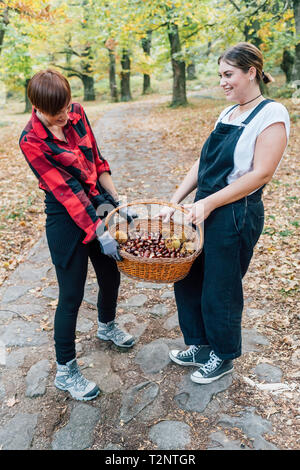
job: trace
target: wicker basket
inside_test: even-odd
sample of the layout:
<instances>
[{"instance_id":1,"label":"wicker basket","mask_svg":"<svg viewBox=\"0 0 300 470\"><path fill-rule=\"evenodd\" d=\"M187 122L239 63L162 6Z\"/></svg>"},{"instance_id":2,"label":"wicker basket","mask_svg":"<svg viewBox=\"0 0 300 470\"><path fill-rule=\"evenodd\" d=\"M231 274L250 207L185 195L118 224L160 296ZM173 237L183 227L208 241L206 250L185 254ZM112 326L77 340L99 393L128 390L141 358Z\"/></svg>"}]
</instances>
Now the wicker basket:
<instances>
[{"instance_id":1,"label":"wicker basket","mask_svg":"<svg viewBox=\"0 0 300 470\"><path fill-rule=\"evenodd\" d=\"M182 279L187 275L196 257L201 253L203 245L203 230L201 226L197 226L197 229L184 225L184 232L188 238L193 240L196 246L196 251L191 255L181 258L140 258L121 249L120 253L123 259L117 262L119 271L131 278L156 283L172 283ZM111 235L114 237L117 230L121 230L127 233L128 229L128 222L119 222L116 224L109 224L110 220L117 211L128 206L144 204L142 205L157 204L171 207L186 214L189 212L183 207L166 202L154 200L148 200L146 201L136 201L119 206L108 214L105 224ZM170 228L170 222L165 225L161 218L153 219L134 219L134 230L144 229L153 232L158 232L165 228ZM175 235L182 232L183 225L171 221L171 230Z\"/></svg>"}]
</instances>

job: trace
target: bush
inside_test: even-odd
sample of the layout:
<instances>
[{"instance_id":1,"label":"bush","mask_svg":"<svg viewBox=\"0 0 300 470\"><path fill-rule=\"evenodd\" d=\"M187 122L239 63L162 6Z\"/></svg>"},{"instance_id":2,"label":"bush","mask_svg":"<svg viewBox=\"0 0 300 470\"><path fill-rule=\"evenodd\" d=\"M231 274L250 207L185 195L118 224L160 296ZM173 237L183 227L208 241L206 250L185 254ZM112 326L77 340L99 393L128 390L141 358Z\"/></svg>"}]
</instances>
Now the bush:
<instances>
[{"instance_id":1,"label":"bush","mask_svg":"<svg viewBox=\"0 0 300 470\"><path fill-rule=\"evenodd\" d=\"M294 92L295 92L295 88L293 88L289 85L287 83L287 85L279 87L273 87L270 91L270 96L273 98L291 98Z\"/></svg>"}]
</instances>

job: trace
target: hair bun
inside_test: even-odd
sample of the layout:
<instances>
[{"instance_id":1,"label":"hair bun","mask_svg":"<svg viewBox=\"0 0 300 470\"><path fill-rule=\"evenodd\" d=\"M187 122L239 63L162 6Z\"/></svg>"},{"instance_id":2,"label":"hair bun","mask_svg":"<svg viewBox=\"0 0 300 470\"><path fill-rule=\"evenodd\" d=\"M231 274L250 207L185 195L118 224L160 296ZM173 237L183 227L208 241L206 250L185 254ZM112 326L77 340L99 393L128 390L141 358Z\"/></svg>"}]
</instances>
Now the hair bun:
<instances>
[{"instance_id":1,"label":"hair bun","mask_svg":"<svg viewBox=\"0 0 300 470\"><path fill-rule=\"evenodd\" d=\"M273 77L272 78L271 74L267 73L263 71L262 72L262 79L265 84L267 84L271 82L274 82L275 81Z\"/></svg>"}]
</instances>

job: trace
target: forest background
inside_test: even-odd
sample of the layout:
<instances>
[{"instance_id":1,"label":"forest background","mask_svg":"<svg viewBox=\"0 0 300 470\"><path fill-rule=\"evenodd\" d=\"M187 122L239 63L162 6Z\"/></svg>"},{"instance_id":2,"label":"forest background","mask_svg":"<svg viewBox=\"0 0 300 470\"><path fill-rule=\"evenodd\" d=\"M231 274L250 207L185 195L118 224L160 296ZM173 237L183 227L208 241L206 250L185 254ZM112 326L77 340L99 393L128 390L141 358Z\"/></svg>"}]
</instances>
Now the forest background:
<instances>
[{"instance_id":1,"label":"forest background","mask_svg":"<svg viewBox=\"0 0 300 470\"><path fill-rule=\"evenodd\" d=\"M297 274L299 261L300 24L300 0L0 0L0 286L4 287L15 282L17 270L45 232L44 195L19 148L19 137L31 115L31 106L26 97L26 88L31 75L50 66L64 73L70 81L74 101L82 103L95 132L104 129L99 145L104 157L116 167L113 174L130 201L159 190L154 195L161 198L164 189L178 185L197 158L220 113L228 104L219 85L217 58L227 47L241 41L249 41L260 48L264 57L264 69L276 80L262 89L263 94L284 104L289 111L291 126L289 143L279 169L264 190L265 224L244 283L245 305L243 329L267 340L269 344L245 354L235 362L235 381L218 402L210 417L197 413L184 413L174 405L173 394L183 373L170 365L161 376L159 384L164 407L162 419L185 420L193 429L194 449L207 449L210 432L217 429L218 407L234 415L251 406L260 417L272 423L272 431L267 436L268 441L280 449L299 449L299 394L295 381L300 377L299 284ZM124 438L129 449L152 448L147 436L149 423L136 422L120 431L116 420L120 392L105 394L100 404L106 411L95 437L95 449ZM39 405L46 416L36 440L37 446L43 446L55 428L66 424L67 406L50 386L41 402L26 398L32 412ZM149 307L161 301L160 291L152 291L143 312L136 315L139 324L146 318L149 324L139 341L141 348L165 334L174 339L180 335L179 326L168 332L162 328L162 320L148 313ZM273 394L255 386L253 369L258 365L269 365L282 373L282 389ZM57 298L48 302L42 316L27 308L21 316L24 322L37 321L40 329L51 333ZM23 391L2 403L4 416L26 410ZM46 302L43 291L57 282L45 276L29 292L39 302ZM124 164L125 172L117 173L118 156L132 168L143 166L143 178L135 178ZM132 360L128 373L128 383L145 380L144 375ZM87 332L78 336L84 354L93 352L94 343ZM125 280L121 285L120 300L127 301L135 288ZM253 445L245 434L235 426L230 432L245 446ZM19 371L23 388L24 378L33 359L29 358ZM16 391L16 371L11 369L12 382L7 389ZM175 301L164 299L168 306L176 313ZM3 310L3 322L10 322L9 311ZM18 308L12 303L0 308ZM120 374L127 375L120 365ZM120 307L117 315L125 313Z\"/></svg>"},{"instance_id":2,"label":"forest background","mask_svg":"<svg viewBox=\"0 0 300 470\"><path fill-rule=\"evenodd\" d=\"M262 90L264 94L285 104L290 112L292 127L290 143L282 173L269 184L266 196L276 190L276 199L270 198L269 212L264 231L266 249L278 259L278 251L285 253L283 264L277 268L271 259L268 276L278 275L278 293L295 298L297 284L295 278L294 254L299 223L296 216L298 200L296 159L299 152L299 100L300 82L300 0L110 0L25 0L0 0L0 213L0 285L8 277L43 232L44 218L42 195L18 147L19 136L30 116L31 106L27 99L26 88L30 77L39 70L49 67L55 68L65 74L71 83L73 99L82 102L93 124L108 108L122 102L154 99L158 96L167 96L167 101L154 111L155 125L165 130L165 144L172 148L185 148L184 161L179 162L176 176L186 170L198 155L203 142L211 130L219 113L226 105L218 80L217 58L225 48L240 41L248 41L261 48L265 61L265 71L271 73L276 81Z\"/></svg>"},{"instance_id":3,"label":"forest background","mask_svg":"<svg viewBox=\"0 0 300 470\"><path fill-rule=\"evenodd\" d=\"M186 0L109 0L51 0L0 0L0 56L1 100L23 93L26 101L26 111L31 110L25 92L29 78L37 71L50 66L58 68L70 78L74 95L82 97L86 101L94 101L98 95L106 99L109 95L115 101L129 101L139 77L143 76L142 93L148 93L159 89L162 81L172 74L173 82L172 105L186 104L186 80L207 79L217 84L216 59L222 50L239 41L249 41L261 49L265 59L265 68L277 75L283 72L286 84L275 93L280 97L290 97L294 90L287 86L300 78L300 4L299 0Z\"/></svg>"}]
</instances>

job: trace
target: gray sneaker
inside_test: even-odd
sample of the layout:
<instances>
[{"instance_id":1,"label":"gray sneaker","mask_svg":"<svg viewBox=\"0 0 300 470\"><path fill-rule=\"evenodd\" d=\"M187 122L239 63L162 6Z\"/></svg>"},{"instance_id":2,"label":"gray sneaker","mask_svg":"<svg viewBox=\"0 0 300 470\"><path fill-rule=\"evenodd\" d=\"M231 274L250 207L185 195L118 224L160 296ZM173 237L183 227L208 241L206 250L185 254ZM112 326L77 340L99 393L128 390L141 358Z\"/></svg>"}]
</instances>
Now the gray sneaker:
<instances>
[{"instance_id":1,"label":"gray sneaker","mask_svg":"<svg viewBox=\"0 0 300 470\"><path fill-rule=\"evenodd\" d=\"M55 386L61 390L68 391L74 399L82 401L86 401L91 400L97 397L100 392L99 387L95 383L84 378L79 369L76 359L74 359L66 363L66 365L62 365L57 363L57 371L54 383Z\"/></svg>"},{"instance_id":2,"label":"gray sneaker","mask_svg":"<svg viewBox=\"0 0 300 470\"><path fill-rule=\"evenodd\" d=\"M182 351L178 350L170 350L169 355L170 359L176 363L185 366L201 366L206 363L209 358L209 354L211 350L211 347L207 345L191 345L187 349Z\"/></svg>"},{"instance_id":3,"label":"gray sneaker","mask_svg":"<svg viewBox=\"0 0 300 470\"><path fill-rule=\"evenodd\" d=\"M128 348L133 346L135 342L134 337L127 332L124 331L119 328L117 322L113 321L106 323L102 323L98 321L98 326L97 337L102 340L110 340L115 344L120 347Z\"/></svg>"}]
</instances>

